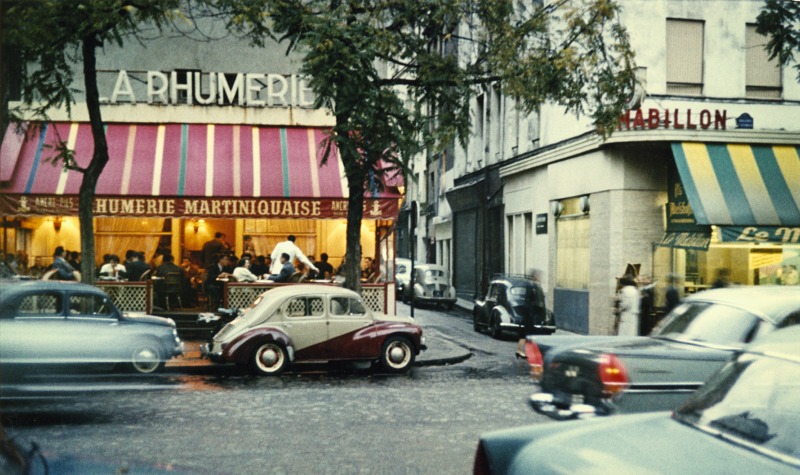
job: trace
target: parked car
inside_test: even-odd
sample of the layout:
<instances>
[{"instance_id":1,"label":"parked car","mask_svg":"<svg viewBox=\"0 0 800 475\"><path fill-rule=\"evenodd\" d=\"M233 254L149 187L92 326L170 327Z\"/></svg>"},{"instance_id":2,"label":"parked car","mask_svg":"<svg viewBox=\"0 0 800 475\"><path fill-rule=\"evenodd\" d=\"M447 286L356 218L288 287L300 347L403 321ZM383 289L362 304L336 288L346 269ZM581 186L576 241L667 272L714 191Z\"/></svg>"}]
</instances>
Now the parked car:
<instances>
[{"instance_id":1,"label":"parked car","mask_svg":"<svg viewBox=\"0 0 800 475\"><path fill-rule=\"evenodd\" d=\"M4 376L13 375L17 376L52 369L102 370L120 364L137 373L153 373L161 370L168 359L183 354L183 343L177 334L175 322L170 319L146 315L122 314L104 292L95 287L75 282L47 281L26 281L0 284L0 366Z\"/></svg>"},{"instance_id":2,"label":"parked car","mask_svg":"<svg viewBox=\"0 0 800 475\"><path fill-rule=\"evenodd\" d=\"M346 360L379 362L385 371L396 373L405 372L413 366L416 357L426 346L421 327L415 325L410 317L373 315L356 292L341 287L313 284L277 287L260 295L251 306L219 331L209 344L201 345L201 354L215 362L249 365L256 375L278 375L291 363L322 362Z\"/></svg>"},{"instance_id":3,"label":"parked car","mask_svg":"<svg viewBox=\"0 0 800 475\"><path fill-rule=\"evenodd\" d=\"M574 418L587 415L666 410L675 407L696 389L736 351L779 328L797 324L800 320L800 288L783 286L757 286L712 289L689 296L658 324L648 337L584 336L529 336L526 345L526 355L535 379L541 379L541 392L533 395L529 401L535 410L556 419Z\"/></svg>"},{"instance_id":4,"label":"parked car","mask_svg":"<svg viewBox=\"0 0 800 475\"><path fill-rule=\"evenodd\" d=\"M395 279L396 285L395 287L397 299L402 298L402 296L404 285L410 281L411 263L411 259L401 258L395 258ZM421 263L415 261L415 267L421 265Z\"/></svg>"},{"instance_id":5,"label":"parked car","mask_svg":"<svg viewBox=\"0 0 800 475\"><path fill-rule=\"evenodd\" d=\"M443 266L434 264L421 264L414 267L413 290L410 285L404 285L403 289L402 298L404 303L409 302L413 300L415 304L420 303L437 305L441 304L448 309L452 309L456 301L456 292L454 287L450 283L450 279L449 274Z\"/></svg>"},{"instance_id":6,"label":"parked car","mask_svg":"<svg viewBox=\"0 0 800 475\"><path fill-rule=\"evenodd\" d=\"M672 475L797 474L800 467L800 353L800 326L773 332L726 363L697 391L673 413L662 412L538 425L482 434L474 460L474 475L561 474L668 474Z\"/></svg>"},{"instance_id":7,"label":"parked car","mask_svg":"<svg viewBox=\"0 0 800 475\"><path fill-rule=\"evenodd\" d=\"M522 327L524 319L529 317L533 322L533 328L536 333L551 334L556 330L554 316L546 307L546 300L544 292L539 284L523 277L505 276L498 276L491 280L486 294L482 300L476 300L473 310L473 325L475 332L488 328L493 338L499 338L503 330L512 330L517 333Z\"/></svg>"}]
</instances>

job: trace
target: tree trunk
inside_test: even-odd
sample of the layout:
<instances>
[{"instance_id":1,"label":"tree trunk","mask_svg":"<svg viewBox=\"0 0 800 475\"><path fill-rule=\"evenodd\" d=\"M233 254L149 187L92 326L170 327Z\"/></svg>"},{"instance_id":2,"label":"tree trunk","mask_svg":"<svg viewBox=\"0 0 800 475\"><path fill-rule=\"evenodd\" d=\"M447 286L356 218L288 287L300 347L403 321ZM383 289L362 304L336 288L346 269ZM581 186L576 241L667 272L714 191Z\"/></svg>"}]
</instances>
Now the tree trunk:
<instances>
[{"instance_id":1,"label":"tree trunk","mask_svg":"<svg viewBox=\"0 0 800 475\"><path fill-rule=\"evenodd\" d=\"M93 217L93 206L98 179L109 159L108 149L100 111L99 94L97 83L96 60L96 47L100 46L96 37L92 35L84 39L82 45L84 77L86 92L86 100L94 143L94 150L91 162L84 172L79 192L79 212L81 247L81 267L82 281L91 285L95 284L95 242Z\"/></svg>"},{"instance_id":2,"label":"tree trunk","mask_svg":"<svg viewBox=\"0 0 800 475\"><path fill-rule=\"evenodd\" d=\"M363 175L359 174L358 176L348 176L348 210L346 234L346 276L345 287L361 294L361 271L360 267L362 252L360 243L361 239L361 225L363 217L364 189L364 180Z\"/></svg>"}]
</instances>

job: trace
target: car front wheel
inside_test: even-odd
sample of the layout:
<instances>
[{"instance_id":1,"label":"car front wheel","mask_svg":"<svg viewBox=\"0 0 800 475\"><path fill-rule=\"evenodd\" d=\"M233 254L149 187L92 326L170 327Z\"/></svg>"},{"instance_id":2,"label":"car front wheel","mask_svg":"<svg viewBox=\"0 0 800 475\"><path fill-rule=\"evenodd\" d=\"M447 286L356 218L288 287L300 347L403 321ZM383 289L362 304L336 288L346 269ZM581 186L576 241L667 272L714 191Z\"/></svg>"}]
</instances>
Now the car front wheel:
<instances>
[{"instance_id":1,"label":"car front wheel","mask_svg":"<svg viewBox=\"0 0 800 475\"><path fill-rule=\"evenodd\" d=\"M387 339L382 346L381 355L381 366L387 371L393 373L402 373L408 371L413 365L415 358L414 350L412 345L407 339L398 336L394 336Z\"/></svg>"},{"instance_id":2,"label":"car front wheel","mask_svg":"<svg viewBox=\"0 0 800 475\"><path fill-rule=\"evenodd\" d=\"M134 347L131 352L129 367L132 372L143 374L151 374L160 372L164 368L165 362L161 355L158 343L151 341L147 341L139 344Z\"/></svg>"},{"instance_id":3,"label":"car front wheel","mask_svg":"<svg viewBox=\"0 0 800 475\"><path fill-rule=\"evenodd\" d=\"M274 342L267 342L257 347L254 352L251 358L251 366L255 374L260 375L278 375L284 370L288 363L288 359L285 351L282 346Z\"/></svg>"}]
</instances>

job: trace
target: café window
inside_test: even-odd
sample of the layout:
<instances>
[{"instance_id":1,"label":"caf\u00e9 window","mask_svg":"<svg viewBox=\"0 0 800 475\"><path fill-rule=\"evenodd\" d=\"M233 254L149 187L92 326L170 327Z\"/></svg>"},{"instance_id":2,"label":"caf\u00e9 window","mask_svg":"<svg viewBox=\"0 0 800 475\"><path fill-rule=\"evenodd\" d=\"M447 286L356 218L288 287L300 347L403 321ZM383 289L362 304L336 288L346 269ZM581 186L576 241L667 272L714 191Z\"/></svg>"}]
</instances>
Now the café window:
<instances>
[{"instance_id":1,"label":"caf\u00e9 window","mask_svg":"<svg viewBox=\"0 0 800 475\"><path fill-rule=\"evenodd\" d=\"M768 38L756 32L756 24L747 24L746 29L746 97L760 99L781 99L782 88L781 83L781 69L776 58L769 60L769 54L765 48Z\"/></svg>"},{"instance_id":2,"label":"caf\u00e9 window","mask_svg":"<svg viewBox=\"0 0 800 475\"><path fill-rule=\"evenodd\" d=\"M682 95L702 95L703 89L703 62L704 40L704 22L700 21L671 19L667 19L666 37L667 81L667 93Z\"/></svg>"},{"instance_id":3,"label":"caf\u00e9 window","mask_svg":"<svg viewBox=\"0 0 800 475\"><path fill-rule=\"evenodd\" d=\"M556 286L561 288L587 290L589 285L590 235L590 223L589 214L580 211L580 198L575 198L560 201L564 207L562 212L556 221L557 247L557 261Z\"/></svg>"}]
</instances>

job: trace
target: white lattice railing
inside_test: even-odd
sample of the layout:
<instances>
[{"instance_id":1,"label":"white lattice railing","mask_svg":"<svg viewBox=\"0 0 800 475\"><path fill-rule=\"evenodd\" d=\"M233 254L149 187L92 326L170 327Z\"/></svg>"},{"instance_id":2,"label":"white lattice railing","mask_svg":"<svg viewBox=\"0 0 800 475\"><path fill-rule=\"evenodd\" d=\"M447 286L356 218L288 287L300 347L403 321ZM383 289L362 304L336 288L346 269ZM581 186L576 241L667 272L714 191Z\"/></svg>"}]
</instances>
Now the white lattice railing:
<instances>
[{"instance_id":1,"label":"white lattice railing","mask_svg":"<svg viewBox=\"0 0 800 475\"><path fill-rule=\"evenodd\" d=\"M224 304L226 308L248 308L256 298L263 292L273 288L285 285L296 285L294 284L239 283L227 283L225 287L225 300ZM394 282L389 283L377 284L362 284L362 298L365 304L375 313L387 313L394 314ZM319 285L332 285L330 284L316 284ZM393 291L389 292L390 287Z\"/></svg>"},{"instance_id":2,"label":"white lattice railing","mask_svg":"<svg viewBox=\"0 0 800 475\"><path fill-rule=\"evenodd\" d=\"M152 297L152 281L146 281L144 282L97 282L96 286L105 292L117 308L122 312L129 312L152 313L153 302Z\"/></svg>"}]
</instances>

